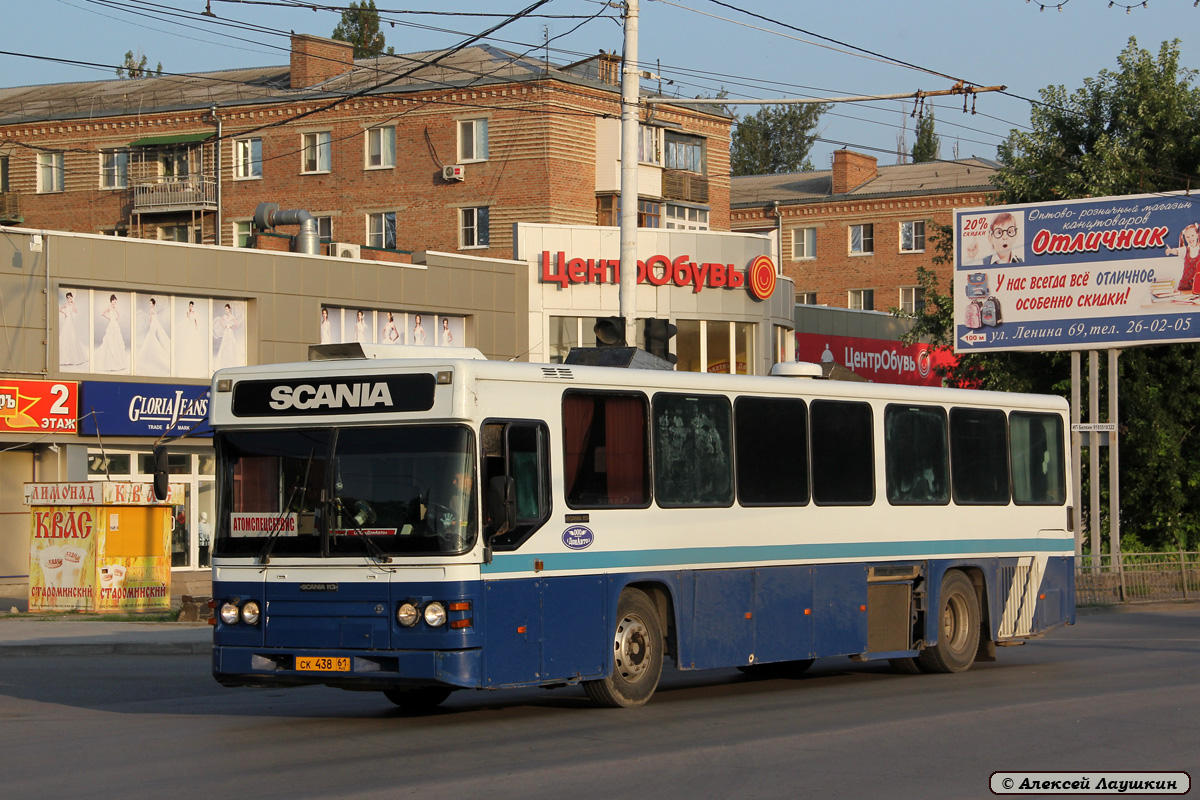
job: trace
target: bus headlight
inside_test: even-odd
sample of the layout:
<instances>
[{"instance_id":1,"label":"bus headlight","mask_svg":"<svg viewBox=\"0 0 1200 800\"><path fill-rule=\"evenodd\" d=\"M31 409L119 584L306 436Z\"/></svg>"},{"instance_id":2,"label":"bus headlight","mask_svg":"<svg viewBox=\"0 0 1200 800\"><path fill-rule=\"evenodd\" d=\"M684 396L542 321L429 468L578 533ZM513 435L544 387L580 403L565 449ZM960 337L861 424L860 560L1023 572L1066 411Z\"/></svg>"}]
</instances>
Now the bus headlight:
<instances>
[{"instance_id":1,"label":"bus headlight","mask_svg":"<svg viewBox=\"0 0 1200 800\"><path fill-rule=\"evenodd\" d=\"M225 602L220 609L220 619L227 625L233 625L237 623L239 619L239 610L237 604L230 602Z\"/></svg>"},{"instance_id":2,"label":"bus headlight","mask_svg":"<svg viewBox=\"0 0 1200 800\"><path fill-rule=\"evenodd\" d=\"M428 604L425 608L424 613L425 623L431 627L438 627L444 625L447 619L446 610L442 603L436 601Z\"/></svg>"},{"instance_id":3,"label":"bus headlight","mask_svg":"<svg viewBox=\"0 0 1200 800\"><path fill-rule=\"evenodd\" d=\"M241 610L241 619L248 625L256 625L260 618L260 609L259 605L256 601L250 600L245 603Z\"/></svg>"},{"instance_id":4,"label":"bus headlight","mask_svg":"<svg viewBox=\"0 0 1200 800\"><path fill-rule=\"evenodd\" d=\"M406 601L400 605L397 611L397 619L400 624L406 627L411 627L419 621L420 617L420 613L415 605Z\"/></svg>"}]
</instances>

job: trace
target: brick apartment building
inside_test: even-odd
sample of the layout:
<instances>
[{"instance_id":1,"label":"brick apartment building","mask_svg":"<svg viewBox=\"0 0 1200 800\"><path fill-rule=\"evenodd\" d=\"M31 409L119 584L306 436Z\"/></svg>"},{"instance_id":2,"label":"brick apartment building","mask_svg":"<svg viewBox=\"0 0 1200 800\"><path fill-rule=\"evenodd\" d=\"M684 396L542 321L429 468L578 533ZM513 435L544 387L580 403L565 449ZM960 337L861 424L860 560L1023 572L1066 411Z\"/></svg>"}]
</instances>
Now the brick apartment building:
<instances>
[{"instance_id":1,"label":"brick apartment building","mask_svg":"<svg viewBox=\"0 0 1200 800\"><path fill-rule=\"evenodd\" d=\"M782 272L795 281L797 303L867 310L916 310L924 300L916 279L917 266L933 267L933 245L927 238L928 222L951 224L953 209L985 205L992 188L991 177L999 165L980 158L878 167L876 158L842 149L834 153L832 170L733 178L731 190L731 230L743 232L779 231ZM952 273L949 264L936 268L942 290L950 290Z\"/></svg>"},{"instance_id":2,"label":"brick apartment building","mask_svg":"<svg viewBox=\"0 0 1200 800\"><path fill-rule=\"evenodd\" d=\"M321 240L368 259L406 261L408 251L464 251L480 256L512 257L514 222L578 225L616 224L619 183L619 57L607 53L561 68L485 46L354 60L350 44L294 33L290 65L195 74L0 89L0 224L209 244L283 246L252 232L253 211L261 201L307 211L316 218ZM646 227L729 230L729 117L708 111L658 106L642 113L640 219Z\"/></svg>"}]
</instances>

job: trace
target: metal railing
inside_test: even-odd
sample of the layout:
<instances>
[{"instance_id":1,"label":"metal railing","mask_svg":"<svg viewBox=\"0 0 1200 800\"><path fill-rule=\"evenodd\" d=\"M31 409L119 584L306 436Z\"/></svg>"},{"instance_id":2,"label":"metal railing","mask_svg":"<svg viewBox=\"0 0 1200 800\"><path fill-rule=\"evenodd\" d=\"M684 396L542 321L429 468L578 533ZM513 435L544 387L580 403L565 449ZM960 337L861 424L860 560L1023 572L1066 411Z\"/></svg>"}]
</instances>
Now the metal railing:
<instances>
[{"instance_id":1,"label":"metal railing","mask_svg":"<svg viewBox=\"0 0 1200 800\"><path fill-rule=\"evenodd\" d=\"M1177 551L1173 553L1125 553L1114 557L1110 555L1076 557L1076 605L1081 606L1102 606L1130 603L1200 599L1200 552Z\"/></svg>"},{"instance_id":2,"label":"metal railing","mask_svg":"<svg viewBox=\"0 0 1200 800\"><path fill-rule=\"evenodd\" d=\"M214 178L195 176L181 179L163 179L133 186L133 208L135 212L206 209L217 209L217 183Z\"/></svg>"}]
</instances>

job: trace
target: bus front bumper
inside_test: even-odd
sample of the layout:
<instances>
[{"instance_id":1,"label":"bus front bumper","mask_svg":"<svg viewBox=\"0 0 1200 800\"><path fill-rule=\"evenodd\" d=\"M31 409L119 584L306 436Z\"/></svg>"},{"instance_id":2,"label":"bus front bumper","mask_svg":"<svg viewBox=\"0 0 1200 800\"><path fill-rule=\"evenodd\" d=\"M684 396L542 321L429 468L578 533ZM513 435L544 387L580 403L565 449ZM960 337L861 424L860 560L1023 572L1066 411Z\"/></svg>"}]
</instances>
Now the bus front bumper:
<instances>
[{"instance_id":1,"label":"bus front bumper","mask_svg":"<svg viewBox=\"0 0 1200 800\"><path fill-rule=\"evenodd\" d=\"M462 688L482 688L481 650L477 649L439 651L431 650L394 651L323 649L283 649L251 647L213 646L213 677L224 686L280 686L325 685L343 689L379 690L403 686L440 685Z\"/></svg>"}]
</instances>

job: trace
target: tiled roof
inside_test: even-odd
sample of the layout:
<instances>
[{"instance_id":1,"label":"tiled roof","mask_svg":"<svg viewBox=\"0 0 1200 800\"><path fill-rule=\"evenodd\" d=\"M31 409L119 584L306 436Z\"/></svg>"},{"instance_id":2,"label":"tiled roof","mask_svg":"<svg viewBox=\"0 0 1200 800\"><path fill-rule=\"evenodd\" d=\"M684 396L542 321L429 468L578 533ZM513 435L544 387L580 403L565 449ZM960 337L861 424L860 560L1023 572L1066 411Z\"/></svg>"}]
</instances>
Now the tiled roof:
<instances>
[{"instance_id":1,"label":"tiled roof","mask_svg":"<svg viewBox=\"0 0 1200 800\"><path fill-rule=\"evenodd\" d=\"M731 182L731 208L744 208L767 204L777 200L783 205L836 200L864 199L893 196L905 196L967 191L994 191L991 177L1000 165L993 161L974 157L955 161L940 161L878 167L877 177L844 194L831 195L832 170L766 175L732 177Z\"/></svg>"}]
</instances>

